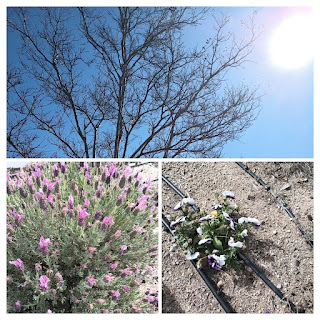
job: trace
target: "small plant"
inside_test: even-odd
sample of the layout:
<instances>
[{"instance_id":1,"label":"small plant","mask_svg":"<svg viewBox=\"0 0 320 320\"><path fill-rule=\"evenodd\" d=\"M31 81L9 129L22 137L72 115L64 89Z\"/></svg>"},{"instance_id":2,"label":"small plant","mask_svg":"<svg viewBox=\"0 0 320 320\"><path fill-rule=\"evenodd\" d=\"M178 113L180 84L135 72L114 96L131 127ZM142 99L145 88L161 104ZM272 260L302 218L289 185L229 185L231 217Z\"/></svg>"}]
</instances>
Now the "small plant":
<instances>
[{"instance_id":1,"label":"small plant","mask_svg":"<svg viewBox=\"0 0 320 320\"><path fill-rule=\"evenodd\" d=\"M170 227L174 229L177 240L186 254L186 259L191 260L197 259L197 263L198 269L207 265L217 270L231 268L238 268L237 252L244 247L249 232L248 223L259 225L261 224L256 218L244 217L239 218L237 222L230 215L238 213L239 207L229 201L230 198L235 198L233 193L229 191L222 192L223 199L220 204L211 205L212 210L208 215L205 211L196 209L194 200L190 198L185 198L172 209L176 212L173 217ZM219 193L215 193L216 199L219 199ZM178 214L178 210L182 210L182 214Z\"/></svg>"},{"instance_id":2,"label":"small plant","mask_svg":"<svg viewBox=\"0 0 320 320\"><path fill-rule=\"evenodd\" d=\"M151 271L149 267L157 262L157 237L154 231L157 225L157 210L153 202L155 197L149 193L150 179L143 185L139 174L134 175L131 169L123 163L67 163L58 163L40 163L29 165L13 178L7 173L7 312L50 313L135 313L145 312L154 313L157 309L157 292L142 292L140 284L149 280Z\"/></svg>"}]
</instances>

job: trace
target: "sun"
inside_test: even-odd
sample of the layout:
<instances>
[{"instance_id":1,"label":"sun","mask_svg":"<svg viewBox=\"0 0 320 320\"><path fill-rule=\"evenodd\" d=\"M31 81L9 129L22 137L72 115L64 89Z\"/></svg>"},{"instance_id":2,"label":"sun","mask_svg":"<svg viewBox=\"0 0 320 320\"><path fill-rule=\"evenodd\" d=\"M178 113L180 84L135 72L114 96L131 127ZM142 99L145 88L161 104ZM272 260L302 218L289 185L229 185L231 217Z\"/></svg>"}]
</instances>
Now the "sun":
<instances>
[{"instance_id":1,"label":"sun","mask_svg":"<svg viewBox=\"0 0 320 320\"><path fill-rule=\"evenodd\" d=\"M306 66L313 58L313 43L314 41L312 23L312 15L304 13L305 14L297 14L288 18L279 25L277 29L275 29L269 43L269 51L271 62L275 65L284 69L297 69Z\"/></svg>"}]
</instances>

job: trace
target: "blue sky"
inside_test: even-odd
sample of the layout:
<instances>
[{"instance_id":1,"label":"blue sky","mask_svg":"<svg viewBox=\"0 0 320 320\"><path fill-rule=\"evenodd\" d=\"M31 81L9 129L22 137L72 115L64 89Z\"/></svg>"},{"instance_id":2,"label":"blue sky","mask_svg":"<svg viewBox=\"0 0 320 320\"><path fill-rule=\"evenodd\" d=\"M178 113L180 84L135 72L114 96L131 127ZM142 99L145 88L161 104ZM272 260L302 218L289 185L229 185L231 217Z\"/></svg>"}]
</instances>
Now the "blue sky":
<instances>
[{"instance_id":1,"label":"blue sky","mask_svg":"<svg viewBox=\"0 0 320 320\"><path fill-rule=\"evenodd\" d=\"M273 33L285 19L299 12L309 10L308 8L268 7L255 8L251 7L229 7L227 8L216 8L217 12L222 11L231 15L230 29L242 36L239 26L239 20L244 19L254 11L257 10L256 22L257 26L264 27L264 31L256 42L255 48L251 57L252 62L246 64L244 70L236 70L229 74L229 80L235 83L243 82L254 85L260 84L261 90L265 94L262 100L262 108L259 116L250 128L245 131L239 141L228 142L223 151L223 157L228 158L313 158L313 66L312 62L300 69L284 69L271 63L268 46ZM189 30L185 35L187 41L191 43L205 39L210 36L210 26L205 23L195 30ZM16 37L11 32L8 41L8 62L16 60Z\"/></svg>"}]
</instances>

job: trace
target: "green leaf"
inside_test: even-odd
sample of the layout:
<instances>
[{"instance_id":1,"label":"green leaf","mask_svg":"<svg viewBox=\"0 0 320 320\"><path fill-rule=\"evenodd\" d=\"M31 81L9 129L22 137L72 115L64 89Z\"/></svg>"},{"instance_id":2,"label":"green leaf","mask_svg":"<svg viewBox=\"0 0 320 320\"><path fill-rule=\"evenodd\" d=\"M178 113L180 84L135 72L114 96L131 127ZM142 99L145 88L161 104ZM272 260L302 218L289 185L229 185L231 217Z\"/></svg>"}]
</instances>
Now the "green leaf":
<instances>
[{"instance_id":1,"label":"green leaf","mask_svg":"<svg viewBox=\"0 0 320 320\"><path fill-rule=\"evenodd\" d=\"M222 242L216 237L214 237L213 240L214 247L219 250L223 250Z\"/></svg>"}]
</instances>

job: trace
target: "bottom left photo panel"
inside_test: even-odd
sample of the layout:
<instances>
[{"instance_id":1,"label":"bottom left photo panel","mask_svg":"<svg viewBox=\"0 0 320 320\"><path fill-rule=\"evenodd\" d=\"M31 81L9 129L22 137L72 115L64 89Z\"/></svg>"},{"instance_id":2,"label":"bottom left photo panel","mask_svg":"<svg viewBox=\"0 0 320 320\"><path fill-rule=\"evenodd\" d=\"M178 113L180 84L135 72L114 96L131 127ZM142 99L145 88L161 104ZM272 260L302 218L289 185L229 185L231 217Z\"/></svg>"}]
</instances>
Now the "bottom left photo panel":
<instances>
[{"instance_id":1,"label":"bottom left photo panel","mask_svg":"<svg viewBox=\"0 0 320 320\"><path fill-rule=\"evenodd\" d=\"M7 212L6 216L7 232L7 313L158 313L158 305L158 163L98 162L81 162L47 161L13 162L7 161Z\"/></svg>"}]
</instances>

